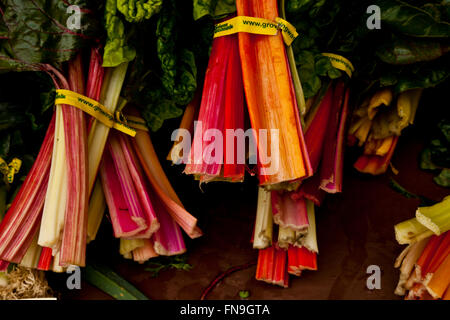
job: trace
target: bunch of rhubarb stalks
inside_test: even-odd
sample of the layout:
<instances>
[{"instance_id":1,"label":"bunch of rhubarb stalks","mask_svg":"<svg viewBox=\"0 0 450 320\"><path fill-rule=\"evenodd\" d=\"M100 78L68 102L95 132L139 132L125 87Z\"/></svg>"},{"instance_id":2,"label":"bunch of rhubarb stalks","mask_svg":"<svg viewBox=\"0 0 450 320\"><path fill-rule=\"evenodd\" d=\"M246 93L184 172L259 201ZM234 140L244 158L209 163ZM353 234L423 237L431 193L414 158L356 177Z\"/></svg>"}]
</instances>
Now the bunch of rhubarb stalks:
<instances>
[{"instance_id":1,"label":"bunch of rhubarb stalks","mask_svg":"<svg viewBox=\"0 0 450 320\"><path fill-rule=\"evenodd\" d=\"M0 225L0 268L5 270L10 262L27 267L60 272L71 266L86 266L86 244L95 239L107 205L115 238L120 238L120 253L126 257L142 262L158 255L176 255L186 251L181 228L192 238L200 236L201 232L196 225L197 220L186 211L166 177L158 160L145 124L138 111L124 106L120 99L121 90L126 78L128 62L112 68L102 68L102 58L99 49L92 49L87 70L83 65L84 60L81 52L61 70L49 65L39 65L39 69L52 77L56 89L66 89L100 102L113 115L119 109L130 126L137 122L135 137L125 134L88 115L76 107L67 105L56 105L45 138L35 162Z\"/></svg>"},{"instance_id":2,"label":"bunch of rhubarb stalks","mask_svg":"<svg viewBox=\"0 0 450 320\"><path fill-rule=\"evenodd\" d=\"M409 300L426 300L437 299L450 300L450 196L447 196L443 201L432 206L428 207L419 207L416 212L416 217L398 224L394 227L397 240L400 244L408 244L396 260L395 267L400 269L400 278L395 293L402 296Z\"/></svg>"},{"instance_id":3,"label":"bunch of rhubarb stalks","mask_svg":"<svg viewBox=\"0 0 450 320\"><path fill-rule=\"evenodd\" d=\"M413 123L423 89L413 89L402 92L395 97L392 87L386 87L380 89L370 96L365 99L359 107L355 109L349 131L349 145L358 144L359 147L364 147L363 153L353 165L360 172L376 175L385 173L390 164L398 139L403 129L404 129Z\"/></svg>"},{"instance_id":4,"label":"bunch of rhubarb stalks","mask_svg":"<svg viewBox=\"0 0 450 320\"><path fill-rule=\"evenodd\" d=\"M317 245L314 207L320 205L325 194L342 192L343 153L349 93L345 80L335 80L327 86L326 94L311 101L306 105L291 48L284 45L282 35L269 36L246 33L239 33L214 38L202 92L198 101L199 109L196 113L196 102L187 108L180 127L192 130L192 121L197 118L192 143L187 150L177 141L168 158L175 163L186 163L184 173L192 175L201 183L215 181L243 182L246 169L253 164L250 174L258 173L259 189L256 219L252 240L254 248L259 250L256 279L287 287L289 274L299 276L303 270L317 270ZM279 14L276 1L243 1L236 1L237 15L264 18L274 21ZM250 140L248 152L244 152L246 137ZM250 126L246 126L245 108L248 112ZM274 222L278 227L278 233L274 235Z\"/></svg>"}]
</instances>

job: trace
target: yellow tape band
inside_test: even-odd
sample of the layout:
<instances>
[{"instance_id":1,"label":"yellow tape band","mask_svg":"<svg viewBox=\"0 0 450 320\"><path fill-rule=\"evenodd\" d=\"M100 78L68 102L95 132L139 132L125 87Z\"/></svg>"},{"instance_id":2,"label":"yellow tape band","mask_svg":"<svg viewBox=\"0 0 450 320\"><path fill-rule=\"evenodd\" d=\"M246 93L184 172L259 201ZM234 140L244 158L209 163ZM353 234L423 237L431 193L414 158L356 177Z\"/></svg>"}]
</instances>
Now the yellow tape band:
<instances>
[{"instance_id":1,"label":"yellow tape band","mask_svg":"<svg viewBox=\"0 0 450 320\"><path fill-rule=\"evenodd\" d=\"M8 164L7 164L5 160L0 157L0 172L5 176L6 180L8 183L12 183L14 179L14 175L20 170L22 163L21 159L15 158Z\"/></svg>"},{"instance_id":2,"label":"yellow tape band","mask_svg":"<svg viewBox=\"0 0 450 320\"><path fill-rule=\"evenodd\" d=\"M293 41L295 40L298 35L298 34L295 27L287 21L281 18L278 17L274 20L278 23L278 27L282 32L283 39L287 46L290 46Z\"/></svg>"},{"instance_id":3,"label":"yellow tape band","mask_svg":"<svg viewBox=\"0 0 450 320\"><path fill-rule=\"evenodd\" d=\"M343 71L351 78L354 71L355 71L354 67L350 61L344 57L341 56L336 54L330 53L322 53L322 55L327 57L330 59L332 66L338 69Z\"/></svg>"},{"instance_id":4,"label":"yellow tape band","mask_svg":"<svg viewBox=\"0 0 450 320\"><path fill-rule=\"evenodd\" d=\"M298 35L294 26L288 22L280 18L276 18L275 21L262 18L243 16L237 16L216 25L214 31L214 38L234 34L239 32L243 32L261 35L278 35L278 30L282 30L283 39L288 46L293 42Z\"/></svg>"},{"instance_id":5,"label":"yellow tape band","mask_svg":"<svg viewBox=\"0 0 450 320\"><path fill-rule=\"evenodd\" d=\"M63 104L72 106L77 108L85 112L104 124L110 128L116 129L124 133L134 137L137 132L126 124L121 122L117 119L115 119L113 114L108 111L105 106L94 100L72 91L63 89L57 89L56 92L55 105L61 105Z\"/></svg>"}]
</instances>

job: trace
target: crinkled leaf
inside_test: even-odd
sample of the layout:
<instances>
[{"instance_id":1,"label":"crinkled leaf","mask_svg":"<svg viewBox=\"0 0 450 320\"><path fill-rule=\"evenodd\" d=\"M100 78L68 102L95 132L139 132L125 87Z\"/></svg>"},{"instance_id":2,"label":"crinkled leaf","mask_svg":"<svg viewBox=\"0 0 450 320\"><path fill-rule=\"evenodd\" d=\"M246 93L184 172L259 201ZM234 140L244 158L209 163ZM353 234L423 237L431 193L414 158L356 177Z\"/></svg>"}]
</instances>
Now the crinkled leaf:
<instances>
[{"instance_id":1,"label":"crinkled leaf","mask_svg":"<svg viewBox=\"0 0 450 320\"><path fill-rule=\"evenodd\" d=\"M103 67L114 67L119 65L124 62L128 62L134 59L136 55L135 49L129 46L128 47L125 31L125 26L121 18L117 16L117 11L116 0L107 0L105 8L105 27L107 34L103 57Z\"/></svg>"},{"instance_id":2,"label":"crinkled leaf","mask_svg":"<svg viewBox=\"0 0 450 320\"><path fill-rule=\"evenodd\" d=\"M196 80L197 72L194 55L191 51L185 48L179 49L176 44L178 35L177 30L177 22L176 17L172 12L177 8L174 6L165 6L158 20L156 33L157 39L157 51L158 57L161 63L162 76L161 77L162 83L168 94L173 97L180 104L186 104L191 101L197 85ZM176 2L172 1L173 5Z\"/></svg>"},{"instance_id":3,"label":"crinkled leaf","mask_svg":"<svg viewBox=\"0 0 450 320\"><path fill-rule=\"evenodd\" d=\"M381 24L389 26L394 30L409 36L420 37L443 38L448 38L450 35L450 24L446 21L438 20L439 16L429 13L433 4L429 4L427 11L412 5L406 1L394 0L383 0L376 3L380 7L381 13ZM438 10L441 8L436 6L436 7L432 9Z\"/></svg>"},{"instance_id":4,"label":"crinkled leaf","mask_svg":"<svg viewBox=\"0 0 450 320\"><path fill-rule=\"evenodd\" d=\"M298 70L304 93L304 95L306 99L314 96L317 94L321 87L322 82L320 78L316 75L315 70L307 67L300 67Z\"/></svg>"},{"instance_id":5,"label":"crinkled leaf","mask_svg":"<svg viewBox=\"0 0 450 320\"><path fill-rule=\"evenodd\" d=\"M162 5L163 1L161 0L117 0L117 8L125 17L128 22L139 22L145 19L148 19L161 10Z\"/></svg>"},{"instance_id":6,"label":"crinkled leaf","mask_svg":"<svg viewBox=\"0 0 450 320\"><path fill-rule=\"evenodd\" d=\"M0 29L1 36L0 41L0 70L15 70L19 71L30 70L37 70L36 64L43 63L56 64L70 60L80 49L89 45L99 36L98 19L88 4L88 0L74 0L69 4L78 6L82 9L80 16L80 29L68 29L69 20L75 13L66 11L69 5L67 1L53 0L3 0L4 8L2 17L3 25Z\"/></svg>"},{"instance_id":7,"label":"crinkled leaf","mask_svg":"<svg viewBox=\"0 0 450 320\"><path fill-rule=\"evenodd\" d=\"M213 19L217 19L232 13L236 12L236 7L235 0L193 0L193 16L195 21L205 16L211 16Z\"/></svg>"}]
</instances>

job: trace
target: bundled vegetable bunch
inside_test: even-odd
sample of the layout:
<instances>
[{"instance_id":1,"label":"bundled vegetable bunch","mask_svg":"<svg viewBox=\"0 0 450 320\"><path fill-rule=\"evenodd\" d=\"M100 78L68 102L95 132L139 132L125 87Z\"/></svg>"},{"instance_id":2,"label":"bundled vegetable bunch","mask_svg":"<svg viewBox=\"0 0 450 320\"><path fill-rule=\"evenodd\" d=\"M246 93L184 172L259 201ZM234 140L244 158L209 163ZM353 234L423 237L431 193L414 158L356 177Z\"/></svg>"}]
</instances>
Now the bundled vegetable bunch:
<instances>
[{"instance_id":1,"label":"bundled vegetable bunch","mask_svg":"<svg viewBox=\"0 0 450 320\"><path fill-rule=\"evenodd\" d=\"M400 278L395 293L399 295L405 295L405 299L413 300L418 299L422 300L439 299L450 300L450 197L447 196L443 201L434 205L427 207L419 207L416 212L416 217L398 224L395 227L396 238L399 244L408 244L396 260L395 267L400 268Z\"/></svg>"},{"instance_id":2,"label":"bundled vegetable bunch","mask_svg":"<svg viewBox=\"0 0 450 320\"><path fill-rule=\"evenodd\" d=\"M239 182L243 180L246 166L256 165L251 174L257 172L260 183L257 214L252 242L255 249L260 249L256 279L287 286L289 273L299 276L303 269L317 270L317 256L318 250L315 226L314 204L320 205L325 193L342 192L343 153L349 94L346 75L333 65L330 55L318 55L318 64L325 82L314 92L308 91L307 104L300 79L302 70L292 47L284 45L282 33L272 36L240 32L214 37L202 92L185 111L180 129L194 130L192 145L184 149L186 136L178 136L168 158L174 163L187 162L184 172L195 176L200 182L221 181ZM280 16L285 19L284 1L272 1L261 3L254 1L237 1L235 6L222 6L221 16L215 16L215 7L211 6L205 13L217 19L216 34L234 17L249 17L274 21ZM245 138L249 138L249 151L243 153ZM348 67L341 66L341 70L352 73L350 62ZM201 6L194 2L194 12L200 11ZM250 123L246 123L245 104L248 111ZM277 234L273 235L274 223L279 226ZM194 126L192 122L197 115L198 119Z\"/></svg>"},{"instance_id":3,"label":"bundled vegetable bunch","mask_svg":"<svg viewBox=\"0 0 450 320\"><path fill-rule=\"evenodd\" d=\"M349 128L349 144L356 144L364 149L363 153L353 165L358 171L375 175L386 172L394 152L399 137L404 129L413 124L417 109L424 89L434 87L445 81L448 77L450 17L448 13L448 5L439 1L423 2L386 0L379 3L381 14L381 30L373 32L373 41L364 53L364 59L368 64L370 59L373 67L361 70L360 78L367 79L366 88L362 90L358 105L353 112L351 124ZM431 108L439 109L439 105Z\"/></svg>"},{"instance_id":4,"label":"bundled vegetable bunch","mask_svg":"<svg viewBox=\"0 0 450 320\"><path fill-rule=\"evenodd\" d=\"M78 31L72 31L68 25L68 5L55 1L42 1L32 2L11 0L4 3L1 8L0 67L3 72L32 71L44 71L52 80L57 93L52 96L55 106L52 118L38 155L0 225L0 264L4 270L10 262L43 270L62 271L71 266L86 266L86 244L95 239L107 205L115 237L120 238L120 251L124 256L142 262L158 255L171 255L183 253L186 249L180 227L192 238L200 236L202 231L196 226L197 220L185 210L163 171L153 148L146 122L156 130L163 120L156 119L158 112L152 109L159 99L165 99L176 105L188 101L196 86L195 65L192 54L184 50L185 56L194 69L193 74L185 69L186 60L180 70L182 82L190 81L191 88L179 83L178 72L171 69L176 63L174 43L164 43L175 25L175 20L169 17L176 1L169 1L165 8L158 4L136 8L136 12L125 10L124 16L127 21L140 23L140 28L149 28L142 21L159 12L155 39L161 58L135 59L135 49L126 45L123 18L117 11L125 8L114 1L106 1L105 20L107 32L104 53L99 44L101 39L94 36L100 34L95 14L104 10L102 4L77 1L72 4L84 9ZM159 83L160 95L145 106L139 92L149 92L147 76L151 67L162 72L165 82ZM126 108L122 95L142 109ZM90 53L88 67L84 65L86 48ZM181 97L168 99L175 90ZM44 39L48 50L42 50L40 44ZM17 172L18 166L8 165ZM168 64L168 56L175 60ZM158 88L158 84L152 83L152 88ZM128 99L134 93L137 99ZM153 82L160 77L151 76ZM139 80L139 89L134 86Z\"/></svg>"}]
</instances>

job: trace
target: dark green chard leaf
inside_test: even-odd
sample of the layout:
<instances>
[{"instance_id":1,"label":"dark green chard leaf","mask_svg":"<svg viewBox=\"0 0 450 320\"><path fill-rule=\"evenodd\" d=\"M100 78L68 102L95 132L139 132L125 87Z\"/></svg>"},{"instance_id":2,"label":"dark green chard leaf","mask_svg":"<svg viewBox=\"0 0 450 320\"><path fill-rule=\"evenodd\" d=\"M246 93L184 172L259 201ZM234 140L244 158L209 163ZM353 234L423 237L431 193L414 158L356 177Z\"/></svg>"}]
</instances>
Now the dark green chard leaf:
<instances>
[{"instance_id":1,"label":"dark green chard leaf","mask_svg":"<svg viewBox=\"0 0 450 320\"><path fill-rule=\"evenodd\" d=\"M229 14L236 12L236 7L235 0L193 0L193 16L195 21L205 16L209 16L214 19L218 19L223 17Z\"/></svg>"},{"instance_id":2,"label":"dark green chard leaf","mask_svg":"<svg viewBox=\"0 0 450 320\"><path fill-rule=\"evenodd\" d=\"M80 14L80 29L70 30L67 25L67 21L74 13L66 11L69 5L66 1L54 0L2 0L3 7L2 22L0 26L0 71L14 70L19 71L39 69L36 64L43 63L56 64L70 60L80 49L90 44L99 37L97 18L86 0L74 0L69 4L79 6L82 10ZM89 1L91 6L96 1Z\"/></svg>"},{"instance_id":3,"label":"dark green chard leaf","mask_svg":"<svg viewBox=\"0 0 450 320\"><path fill-rule=\"evenodd\" d=\"M169 1L173 6L166 5L158 20L156 33L157 39L157 51L158 57L161 63L162 76L161 77L162 83L169 96L172 96L180 104L187 104L192 100L197 84L196 80L197 72L194 55L190 50L182 47L177 56L177 43L178 37L176 16L172 13L176 10L175 1Z\"/></svg>"},{"instance_id":4,"label":"dark green chard leaf","mask_svg":"<svg viewBox=\"0 0 450 320\"><path fill-rule=\"evenodd\" d=\"M378 48L376 55L384 62L390 64L399 64L397 65L410 64L425 61L430 61L438 58L444 55L450 50L450 46L449 46L437 41L410 39L393 38L392 42L388 42Z\"/></svg>"},{"instance_id":5,"label":"dark green chard leaf","mask_svg":"<svg viewBox=\"0 0 450 320\"><path fill-rule=\"evenodd\" d=\"M384 0L376 2L381 10L381 24L387 25L395 31L411 36L418 37L443 38L448 38L450 34L450 24L446 21L441 21L436 13L430 14L430 11L436 12L446 8L441 6L435 6L433 9L433 4L429 4L426 11L422 8L411 5L405 1L395 0Z\"/></svg>"},{"instance_id":6,"label":"dark green chard leaf","mask_svg":"<svg viewBox=\"0 0 450 320\"><path fill-rule=\"evenodd\" d=\"M149 128L153 131L160 129L165 120L181 116L183 112L182 108L190 102L197 87L198 65L204 64L208 57L208 51L212 35L213 26L207 18L195 23L192 16L184 14L192 11L192 2L177 0L165 0L159 14L155 18L135 25L134 32L129 42L136 48L136 57L131 64L127 85L124 93L127 100L133 103L140 108ZM141 42L142 37L146 37L148 41Z\"/></svg>"},{"instance_id":7,"label":"dark green chard leaf","mask_svg":"<svg viewBox=\"0 0 450 320\"><path fill-rule=\"evenodd\" d=\"M430 141L428 146L421 152L420 168L424 170L440 170L440 174L433 179L439 185L445 187L450 187L450 120L447 118L440 121L437 126L437 133L435 134L435 138Z\"/></svg>"},{"instance_id":8,"label":"dark green chard leaf","mask_svg":"<svg viewBox=\"0 0 450 320\"><path fill-rule=\"evenodd\" d=\"M440 173L440 174L433 179L438 185L445 187L450 187L450 169L444 168Z\"/></svg>"}]
</instances>

